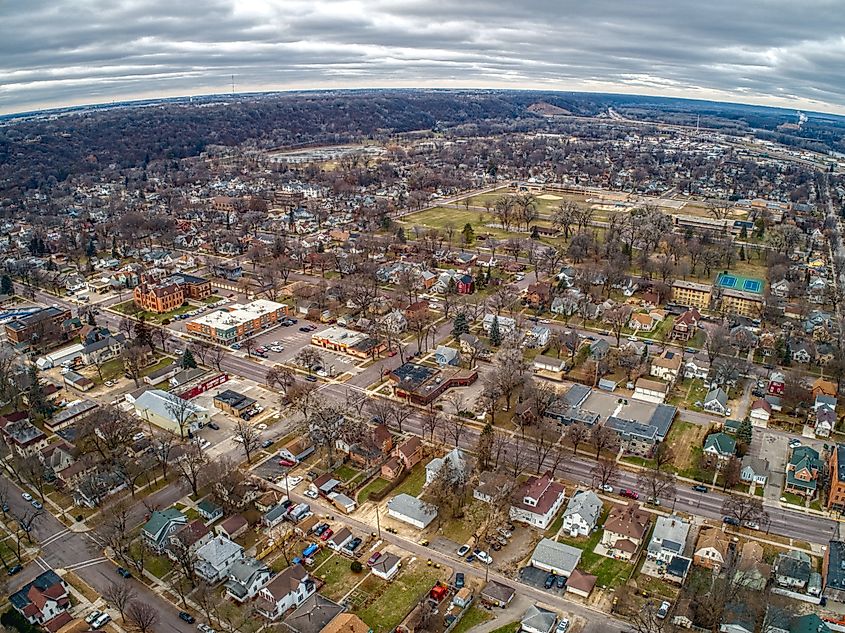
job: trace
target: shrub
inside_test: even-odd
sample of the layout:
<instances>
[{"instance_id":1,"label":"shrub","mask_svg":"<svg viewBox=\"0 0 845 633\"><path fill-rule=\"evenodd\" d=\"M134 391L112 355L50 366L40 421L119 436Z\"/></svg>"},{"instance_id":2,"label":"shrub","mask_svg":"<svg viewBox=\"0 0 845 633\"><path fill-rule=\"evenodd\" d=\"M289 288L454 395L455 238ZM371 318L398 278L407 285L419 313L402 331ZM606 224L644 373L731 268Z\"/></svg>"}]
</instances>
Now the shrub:
<instances>
[{"instance_id":1,"label":"shrub","mask_svg":"<svg viewBox=\"0 0 845 633\"><path fill-rule=\"evenodd\" d=\"M350 567L352 572L358 574L356 573L361 573L363 570L363 566L361 562L357 560L356 560L352 562Z\"/></svg>"}]
</instances>

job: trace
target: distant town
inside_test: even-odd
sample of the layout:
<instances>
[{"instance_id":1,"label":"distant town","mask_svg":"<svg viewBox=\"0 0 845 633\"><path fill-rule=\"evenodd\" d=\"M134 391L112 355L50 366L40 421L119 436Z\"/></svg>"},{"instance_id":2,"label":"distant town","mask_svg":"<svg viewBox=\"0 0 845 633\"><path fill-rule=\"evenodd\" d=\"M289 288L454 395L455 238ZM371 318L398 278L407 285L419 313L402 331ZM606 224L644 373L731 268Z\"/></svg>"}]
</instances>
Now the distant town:
<instances>
[{"instance_id":1,"label":"distant town","mask_svg":"<svg viewBox=\"0 0 845 633\"><path fill-rule=\"evenodd\" d=\"M536 633L714 631L730 633L816 633L845 630L845 402L839 402L845 370L843 330L845 160L830 152L699 124L644 120L618 106L579 116L546 100L537 100L514 116L443 119L415 130L368 133L344 118L333 133L304 97L299 141L277 144L256 136L131 160L91 153L80 168L23 179L4 171L0 224L0 436L0 561L7 573L1 624L20 633L88 630L331 633ZM73 137L84 117L117 116L111 110L4 122L23 147Z\"/></svg>"}]
</instances>

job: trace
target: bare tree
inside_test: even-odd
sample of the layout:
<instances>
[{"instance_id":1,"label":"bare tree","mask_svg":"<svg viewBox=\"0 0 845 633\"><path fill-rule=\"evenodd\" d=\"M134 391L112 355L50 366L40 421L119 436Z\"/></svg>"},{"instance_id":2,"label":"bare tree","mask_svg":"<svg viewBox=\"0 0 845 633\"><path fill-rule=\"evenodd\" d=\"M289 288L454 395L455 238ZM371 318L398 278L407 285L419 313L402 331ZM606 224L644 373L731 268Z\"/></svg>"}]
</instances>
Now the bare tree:
<instances>
[{"instance_id":1,"label":"bare tree","mask_svg":"<svg viewBox=\"0 0 845 633\"><path fill-rule=\"evenodd\" d=\"M619 440L617 434L610 428L603 424L597 424L591 428L589 440L596 452L596 460L600 457L601 452L605 450L612 451L617 451L619 444Z\"/></svg>"},{"instance_id":2,"label":"bare tree","mask_svg":"<svg viewBox=\"0 0 845 633\"><path fill-rule=\"evenodd\" d=\"M236 423L234 435L235 441L239 441L247 459L247 463L251 463L251 458L253 454L259 447L261 442L260 437L260 432L246 421L239 418Z\"/></svg>"},{"instance_id":3,"label":"bare tree","mask_svg":"<svg viewBox=\"0 0 845 633\"><path fill-rule=\"evenodd\" d=\"M675 497L676 486L675 488L676 477L671 473L650 468L639 471L637 480L640 487L646 491L648 497L648 501L655 504L661 503L661 499L671 499Z\"/></svg>"},{"instance_id":4,"label":"bare tree","mask_svg":"<svg viewBox=\"0 0 845 633\"><path fill-rule=\"evenodd\" d=\"M730 494L725 500L722 507L722 512L727 516L733 517L742 525L751 522L759 522L768 518L768 514L763 507L762 499L746 495Z\"/></svg>"},{"instance_id":5,"label":"bare tree","mask_svg":"<svg viewBox=\"0 0 845 633\"><path fill-rule=\"evenodd\" d=\"M102 514L102 522L98 529L98 534L109 547L111 547L117 557L124 561L130 560L129 550L131 541L130 507L125 500L121 500L111 506L108 511Z\"/></svg>"},{"instance_id":6,"label":"bare tree","mask_svg":"<svg viewBox=\"0 0 845 633\"><path fill-rule=\"evenodd\" d=\"M619 467L618 462L614 459L600 458L597 463L594 473L598 487L603 489L607 486L612 486L618 477L619 471Z\"/></svg>"},{"instance_id":7,"label":"bare tree","mask_svg":"<svg viewBox=\"0 0 845 633\"><path fill-rule=\"evenodd\" d=\"M293 371L289 368L282 365L276 365L268 371L265 377L265 382L268 388L273 389L278 389L283 399L287 399L287 391L295 382Z\"/></svg>"},{"instance_id":8,"label":"bare tree","mask_svg":"<svg viewBox=\"0 0 845 633\"><path fill-rule=\"evenodd\" d=\"M729 202L724 200L715 199L707 201L707 207L709 214L712 215L715 220L724 220L730 215L733 205Z\"/></svg>"},{"instance_id":9,"label":"bare tree","mask_svg":"<svg viewBox=\"0 0 845 633\"><path fill-rule=\"evenodd\" d=\"M135 599L135 591L133 586L127 579L120 582L113 581L102 594L104 599L112 606L119 611L122 620L125 621L127 608L131 602Z\"/></svg>"},{"instance_id":10,"label":"bare tree","mask_svg":"<svg viewBox=\"0 0 845 633\"><path fill-rule=\"evenodd\" d=\"M578 421L568 425L564 433L564 436L567 442L572 445L573 450L573 454L576 454L579 446L590 439L590 429L585 423Z\"/></svg>"},{"instance_id":11,"label":"bare tree","mask_svg":"<svg viewBox=\"0 0 845 633\"><path fill-rule=\"evenodd\" d=\"M185 447L185 451L175 462L175 468L179 473L181 478L189 484L195 496L199 496L200 482L204 467L209 461L201 449L197 445L191 444Z\"/></svg>"},{"instance_id":12,"label":"bare tree","mask_svg":"<svg viewBox=\"0 0 845 633\"><path fill-rule=\"evenodd\" d=\"M171 393L169 397L166 398L165 407L178 427L181 439L185 438L185 430L189 425L194 414L194 405L188 400Z\"/></svg>"},{"instance_id":13,"label":"bare tree","mask_svg":"<svg viewBox=\"0 0 845 633\"><path fill-rule=\"evenodd\" d=\"M126 622L135 630L139 633L151 633L159 621L158 611L154 605L148 602L143 602L136 600L132 600L126 608Z\"/></svg>"}]
</instances>

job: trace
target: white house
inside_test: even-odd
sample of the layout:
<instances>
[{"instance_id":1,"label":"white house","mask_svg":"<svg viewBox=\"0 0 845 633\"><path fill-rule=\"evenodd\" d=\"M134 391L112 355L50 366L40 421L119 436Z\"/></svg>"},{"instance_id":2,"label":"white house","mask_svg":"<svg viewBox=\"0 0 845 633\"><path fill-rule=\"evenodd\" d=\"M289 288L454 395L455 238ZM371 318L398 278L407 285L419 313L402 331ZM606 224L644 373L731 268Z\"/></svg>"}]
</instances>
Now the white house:
<instances>
[{"instance_id":1,"label":"white house","mask_svg":"<svg viewBox=\"0 0 845 633\"><path fill-rule=\"evenodd\" d=\"M749 417L757 421L768 422L772 413L772 408L769 402L761 398L752 403Z\"/></svg>"},{"instance_id":2,"label":"white house","mask_svg":"<svg viewBox=\"0 0 845 633\"><path fill-rule=\"evenodd\" d=\"M502 336L504 336L515 332L516 328L516 322L513 318L502 316L497 316L491 313L490 314L486 314L483 320L483 326L485 333L489 334L491 328L493 323L494 319L498 319L499 330Z\"/></svg>"},{"instance_id":3,"label":"white house","mask_svg":"<svg viewBox=\"0 0 845 633\"><path fill-rule=\"evenodd\" d=\"M579 549L547 538L543 538L538 544L531 556L530 563L533 567L562 576L569 577L579 563L582 551Z\"/></svg>"},{"instance_id":4,"label":"white house","mask_svg":"<svg viewBox=\"0 0 845 633\"><path fill-rule=\"evenodd\" d=\"M371 573L376 576L388 581L392 579L399 571L401 567L401 559L393 553L388 552L383 554L371 568Z\"/></svg>"},{"instance_id":5,"label":"white house","mask_svg":"<svg viewBox=\"0 0 845 633\"><path fill-rule=\"evenodd\" d=\"M565 499L565 487L561 484L552 480L551 473L547 472L540 477L530 477L521 487L514 496L509 512L511 520L523 522L543 530L547 529L562 506Z\"/></svg>"},{"instance_id":6,"label":"white house","mask_svg":"<svg viewBox=\"0 0 845 633\"><path fill-rule=\"evenodd\" d=\"M664 402L668 394L669 388L669 384L643 378L639 378L635 384L635 389L632 398L639 400L659 404Z\"/></svg>"},{"instance_id":7,"label":"white house","mask_svg":"<svg viewBox=\"0 0 845 633\"><path fill-rule=\"evenodd\" d=\"M195 573L212 586L226 578L232 565L244 557L243 547L222 535L218 535L196 550Z\"/></svg>"},{"instance_id":8,"label":"white house","mask_svg":"<svg viewBox=\"0 0 845 633\"><path fill-rule=\"evenodd\" d=\"M557 616L555 612L549 610L536 605L532 605L526 610L521 619L519 630L528 633L551 633L555 628L557 621Z\"/></svg>"},{"instance_id":9,"label":"white house","mask_svg":"<svg viewBox=\"0 0 845 633\"><path fill-rule=\"evenodd\" d=\"M769 471L769 465L767 460L749 455L742 458L740 477L742 481L763 486L767 483Z\"/></svg>"},{"instance_id":10,"label":"white house","mask_svg":"<svg viewBox=\"0 0 845 633\"><path fill-rule=\"evenodd\" d=\"M647 557L651 560L667 564L671 561L673 557L683 555L684 549L691 525L676 515L662 516L657 518L647 550Z\"/></svg>"},{"instance_id":11,"label":"white house","mask_svg":"<svg viewBox=\"0 0 845 633\"><path fill-rule=\"evenodd\" d=\"M467 461L467 457L461 449L456 447L441 458L439 457L433 459L425 465L426 473L426 485L429 485L437 476L444 464L448 462L456 475L460 477L465 477L469 472L469 465Z\"/></svg>"},{"instance_id":12,"label":"white house","mask_svg":"<svg viewBox=\"0 0 845 633\"><path fill-rule=\"evenodd\" d=\"M300 606L304 601L316 591L316 586L309 576L307 571L300 565L296 564L285 569L259 591L259 601L257 605L257 610L270 620L276 620L286 613L290 609Z\"/></svg>"},{"instance_id":13,"label":"white house","mask_svg":"<svg viewBox=\"0 0 845 633\"><path fill-rule=\"evenodd\" d=\"M237 561L229 569L229 579L225 584L226 594L239 603L243 603L254 598L271 577L271 570L262 562L252 557L247 557Z\"/></svg>"},{"instance_id":14,"label":"white house","mask_svg":"<svg viewBox=\"0 0 845 633\"><path fill-rule=\"evenodd\" d=\"M603 506L602 502L596 494L591 491L581 491L572 496L563 514L562 530L573 536L588 536L597 525Z\"/></svg>"}]
</instances>

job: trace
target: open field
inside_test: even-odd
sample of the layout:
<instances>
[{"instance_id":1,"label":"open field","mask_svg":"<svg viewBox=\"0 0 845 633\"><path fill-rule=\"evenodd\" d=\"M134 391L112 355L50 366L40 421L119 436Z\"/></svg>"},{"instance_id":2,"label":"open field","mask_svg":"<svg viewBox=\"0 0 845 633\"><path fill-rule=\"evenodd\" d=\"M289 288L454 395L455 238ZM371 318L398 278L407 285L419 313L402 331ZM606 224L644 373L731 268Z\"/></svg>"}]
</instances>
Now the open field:
<instances>
[{"instance_id":1,"label":"open field","mask_svg":"<svg viewBox=\"0 0 845 633\"><path fill-rule=\"evenodd\" d=\"M394 489L393 493L397 495L403 493L416 497L421 493L425 484L425 477L426 473L424 465L421 461L412 470L402 483Z\"/></svg>"},{"instance_id":2,"label":"open field","mask_svg":"<svg viewBox=\"0 0 845 633\"><path fill-rule=\"evenodd\" d=\"M701 447L708 431L708 427L692 423L676 420L672 426L665 440L675 453L674 465L681 471L696 467Z\"/></svg>"},{"instance_id":3,"label":"open field","mask_svg":"<svg viewBox=\"0 0 845 633\"><path fill-rule=\"evenodd\" d=\"M438 572L431 568L417 565L406 569L390 583L386 583L380 579L370 576L361 584L361 589L372 596L367 605L355 613L376 633L387 633L393 630L430 589L438 578Z\"/></svg>"},{"instance_id":4,"label":"open field","mask_svg":"<svg viewBox=\"0 0 845 633\"><path fill-rule=\"evenodd\" d=\"M351 560L334 553L316 572L316 576L326 583L320 591L329 598L337 601L343 598L354 586L365 578L366 572L357 573L351 572Z\"/></svg>"}]
</instances>

